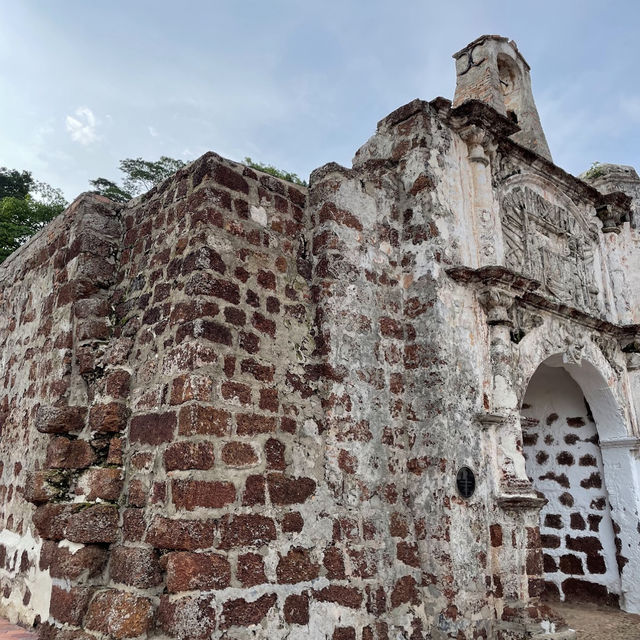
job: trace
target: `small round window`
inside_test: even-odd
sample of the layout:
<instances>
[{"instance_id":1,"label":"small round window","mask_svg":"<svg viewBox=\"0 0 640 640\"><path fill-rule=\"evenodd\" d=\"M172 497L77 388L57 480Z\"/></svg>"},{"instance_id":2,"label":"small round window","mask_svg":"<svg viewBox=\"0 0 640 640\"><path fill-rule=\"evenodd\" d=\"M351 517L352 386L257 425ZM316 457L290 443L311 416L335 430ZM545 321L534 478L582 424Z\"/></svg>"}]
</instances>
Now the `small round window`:
<instances>
[{"instance_id":1,"label":"small round window","mask_svg":"<svg viewBox=\"0 0 640 640\"><path fill-rule=\"evenodd\" d=\"M470 498L474 493L476 486L476 481L474 473L469 467L463 466L458 471L456 479L456 483L459 494L466 499Z\"/></svg>"}]
</instances>

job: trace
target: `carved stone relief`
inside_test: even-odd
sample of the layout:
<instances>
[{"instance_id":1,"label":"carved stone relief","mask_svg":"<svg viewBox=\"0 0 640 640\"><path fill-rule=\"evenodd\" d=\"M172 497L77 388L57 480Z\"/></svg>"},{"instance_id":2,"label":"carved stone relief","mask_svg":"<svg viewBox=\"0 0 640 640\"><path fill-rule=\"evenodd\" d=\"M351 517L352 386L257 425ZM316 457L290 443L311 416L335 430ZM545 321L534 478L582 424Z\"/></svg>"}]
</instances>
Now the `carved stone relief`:
<instances>
[{"instance_id":1,"label":"carved stone relief","mask_svg":"<svg viewBox=\"0 0 640 640\"><path fill-rule=\"evenodd\" d=\"M546 294L563 303L591 313L598 313L599 309L594 272L594 242L590 234L571 212L546 200L536 192L527 187L516 186L504 196L501 209L501 218L505 249L505 266L540 282L539 293Z\"/></svg>"}]
</instances>

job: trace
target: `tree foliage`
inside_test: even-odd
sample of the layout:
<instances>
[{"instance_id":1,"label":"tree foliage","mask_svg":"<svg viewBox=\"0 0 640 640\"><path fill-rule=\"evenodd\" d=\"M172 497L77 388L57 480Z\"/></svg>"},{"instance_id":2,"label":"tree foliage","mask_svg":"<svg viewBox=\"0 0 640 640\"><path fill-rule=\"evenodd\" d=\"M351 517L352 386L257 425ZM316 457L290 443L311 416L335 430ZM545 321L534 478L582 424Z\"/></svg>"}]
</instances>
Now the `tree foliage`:
<instances>
[{"instance_id":1,"label":"tree foliage","mask_svg":"<svg viewBox=\"0 0 640 640\"><path fill-rule=\"evenodd\" d=\"M144 193L160 182L172 175L186 164L182 161L162 155L158 161L148 161L141 158L128 158L120 161L119 169L124 175L121 186L113 181L101 177L90 181L94 191L117 202L125 202L138 195Z\"/></svg>"},{"instance_id":2,"label":"tree foliage","mask_svg":"<svg viewBox=\"0 0 640 640\"><path fill-rule=\"evenodd\" d=\"M13 170L1 167L0 172L0 262L4 261L7 257L17 249L32 235L42 228L52 219L66 208L67 203L61 191L45 183L34 180L30 172Z\"/></svg>"},{"instance_id":3,"label":"tree foliage","mask_svg":"<svg viewBox=\"0 0 640 640\"><path fill-rule=\"evenodd\" d=\"M245 157L244 162L246 165L284 180L302 186L307 186L307 182L301 179L297 174L276 168L272 165L269 165L254 161L249 157Z\"/></svg>"}]
</instances>

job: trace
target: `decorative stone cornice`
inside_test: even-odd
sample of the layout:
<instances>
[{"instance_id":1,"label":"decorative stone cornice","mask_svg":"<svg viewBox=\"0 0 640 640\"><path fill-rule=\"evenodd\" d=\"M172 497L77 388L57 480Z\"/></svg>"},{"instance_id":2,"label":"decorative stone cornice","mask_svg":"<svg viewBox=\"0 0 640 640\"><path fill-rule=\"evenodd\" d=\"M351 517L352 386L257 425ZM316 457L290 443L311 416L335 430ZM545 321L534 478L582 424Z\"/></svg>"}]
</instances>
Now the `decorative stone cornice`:
<instances>
[{"instance_id":1,"label":"decorative stone cornice","mask_svg":"<svg viewBox=\"0 0 640 640\"><path fill-rule=\"evenodd\" d=\"M630 450L635 450L640 449L640 438L636 437L628 437L624 438L617 438L609 440L600 440L599 445L602 449L620 448Z\"/></svg>"},{"instance_id":2,"label":"decorative stone cornice","mask_svg":"<svg viewBox=\"0 0 640 640\"><path fill-rule=\"evenodd\" d=\"M500 427L506 424L510 421L511 416L499 413L494 413L487 411L476 413L476 418L477 420L483 428L487 429L491 427Z\"/></svg>"},{"instance_id":3,"label":"decorative stone cornice","mask_svg":"<svg viewBox=\"0 0 640 640\"><path fill-rule=\"evenodd\" d=\"M549 502L546 498L533 492L515 492L513 493L505 493L498 495L496 499L497 503L502 509L514 511L531 510L540 510Z\"/></svg>"},{"instance_id":4,"label":"decorative stone cornice","mask_svg":"<svg viewBox=\"0 0 640 640\"><path fill-rule=\"evenodd\" d=\"M610 335L623 343L631 344L636 337L640 337L640 324L618 325L565 304L547 298L537 293L540 283L525 276L502 266L489 266L476 269L462 266L448 268L446 272L455 282L465 285L469 285L483 289L487 287L496 287L504 289L514 294L514 303L545 311L562 318L568 319L589 329Z\"/></svg>"},{"instance_id":5,"label":"decorative stone cornice","mask_svg":"<svg viewBox=\"0 0 640 640\"><path fill-rule=\"evenodd\" d=\"M458 132L472 125L487 132L495 140L503 137L505 138L519 131L520 127L510 119L502 115L485 103L478 100L471 99L464 102L458 107L451 108L449 115L449 123L452 128Z\"/></svg>"}]
</instances>

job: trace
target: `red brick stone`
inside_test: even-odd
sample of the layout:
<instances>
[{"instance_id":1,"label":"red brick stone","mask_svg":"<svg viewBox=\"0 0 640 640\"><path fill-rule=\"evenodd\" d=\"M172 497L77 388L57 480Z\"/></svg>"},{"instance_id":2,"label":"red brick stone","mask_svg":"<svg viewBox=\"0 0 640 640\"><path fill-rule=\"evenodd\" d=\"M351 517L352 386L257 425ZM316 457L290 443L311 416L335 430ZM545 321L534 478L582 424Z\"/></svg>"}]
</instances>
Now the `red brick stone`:
<instances>
[{"instance_id":1,"label":"red brick stone","mask_svg":"<svg viewBox=\"0 0 640 640\"><path fill-rule=\"evenodd\" d=\"M501 525L497 524L491 524L490 529L491 547L498 547L502 546L503 538Z\"/></svg>"},{"instance_id":2,"label":"red brick stone","mask_svg":"<svg viewBox=\"0 0 640 640\"><path fill-rule=\"evenodd\" d=\"M356 640L356 635L354 627L336 627L333 632L332 640Z\"/></svg>"},{"instance_id":3,"label":"red brick stone","mask_svg":"<svg viewBox=\"0 0 640 640\"><path fill-rule=\"evenodd\" d=\"M310 478L300 477L297 478L287 477L282 474L271 473L267 479L267 483L270 497L273 504L282 505L286 505L303 503L314 494L316 487L315 481Z\"/></svg>"},{"instance_id":4,"label":"red brick stone","mask_svg":"<svg viewBox=\"0 0 640 640\"><path fill-rule=\"evenodd\" d=\"M299 512L292 512L287 514L283 517L281 525L283 532L288 533L296 533L301 532L304 526L304 520Z\"/></svg>"},{"instance_id":5,"label":"red brick stone","mask_svg":"<svg viewBox=\"0 0 640 640\"><path fill-rule=\"evenodd\" d=\"M221 589L229 587L231 572L229 562L224 556L208 553L173 552L166 555L167 589L171 593L183 591Z\"/></svg>"},{"instance_id":6,"label":"red brick stone","mask_svg":"<svg viewBox=\"0 0 640 640\"><path fill-rule=\"evenodd\" d=\"M236 599L228 601L223 604L223 611L221 624L221 628L228 628L234 626L248 626L257 624L261 622L271 608L275 605L277 598L275 594L266 594L254 601L249 602L243 598Z\"/></svg>"},{"instance_id":7,"label":"red brick stone","mask_svg":"<svg viewBox=\"0 0 640 640\"><path fill-rule=\"evenodd\" d=\"M309 598L308 594L304 593L300 595L291 595L286 598L284 608L284 621L290 624L307 625L309 622Z\"/></svg>"},{"instance_id":8,"label":"red brick stone","mask_svg":"<svg viewBox=\"0 0 640 640\"><path fill-rule=\"evenodd\" d=\"M222 324L209 320L197 320L197 321L181 324L176 334L176 342L180 343L188 337L199 339L204 339L216 343L231 346L233 338L230 330Z\"/></svg>"},{"instance_id":9,"label":"red brick stone","mask_svg":"<svg viewBox=\"0 0 640 640\"><path fill-rule=\"evenodd\" d=\"M255 514L246 514L248 515L226 516L221 523L221 536L220 549L227 549L252 546L261 546L276 539L276 530L275 525L272 519L267 517Z\"/></svg>"},{"instance_id":10,"label":"red brick stone","mask_svg":"<svg viewBox=\"0 0 640 640\"><path fill-rule=\"evenodd\" d=\"M67 590L53 584L51 591L51 598L50 602L49 613L53 618L59 622L76 626L80 626L88 606L94 590L89 587L72 587Z\"/></svg>"},{"instance_id":11,"label":"red brick stone","mask_svg":"<svg viewBox=\"0 0 640 640\"><path fill-rule=\"evenodd\" d=\"M276 420L274 417L270 417L257 414L239 414L236 416L237 430L238 435L243 436L248 436L257 435L263 433L270 433L276 431Z\"/></svg>"},{"instance_id":12,"label":"red brick stone","mask_svg":"<svg viewBox=\"0 0 640 640\"><path fill-rule=\"evenodd\" d=\"M128 498L127 502L128 506L137 507L142 507L146 506L149 493L149 482L146 476L134 476L129 480L128 493Z\"/></svg>"},{"instance_id":13,"label":"red brick stone","mask_svg":"<svg viewBox=\"0 0 640 640\"><path fill-rule=\"evenodd\" d=\"M214 447L212 442L196 442L185 441L174 443L168 446L163 456L166 471L183 470L206 470L214 467Z\"/></svg>"},{"instance_id":14,"label":"red brick stone","mask_svg":"<svg viewBox=\"0 0 640 640\"><path fill-rule=\"evenodd\" d=\"M188 436L199 435L206 435L221 436L228 435L230 430L230 413L212 407L199 405L191 405L181 408L179 416L179 426L178 431L180 435Z\"/></svg>"},{"instance_id":15,"label":"red brick stone","mask_svg":"<svg viewBox=\"0 0 640 640\"><path fill-rule=\"evenodd\" d=\"M164 412L139 415L134 416L131 420L129 436L132 442L137 442L141 444L158 445L169 442L173 439L176 425L176 416L174 412Z\"/></svg>"},{"instance_id":16,"label":"red brick stone","mask_svg":"<svg viewBox=\"0 0 640 640\"><path fill-rule=\"evenodd\" d=\"M64 486L59 484L61 480L65 480L61 476L61 472L53 470L45 470L28 473L24 490L24 499L28 502L35 504L41 504L64 498L66 492Z\"/></svg>"},{"instance_id":17,"label":"red brick stone","mask_svg":"<svg viewBox=\"0 0 640 640\"><path fill-rule=\"evenodd\" d=\"M275 367L272 365L267 365L261 364L253 358L246 359L241 362L241 372L250 374L257 380L263 382L272 382L275 371Z\"/></svg>"},{"instance_id":18,"label":"red brick stone","mask_svg":"<svg viewBox=\"0 0 640 640\"><path fill-rule=\"evenodd\" d=\"M230 442L225 444L222 450L222 459L225 464L229 466L236 467L250 466L258 463L258 457L252 445L248 443L234 442Z\"/></svg>"},{"instance_id":19,"label":"red brick stone","mask_svg":"<svg viewBox=\"0 0 640 640\"><path fill-rule=\"evenodd\" d=\"M404 336L403 328L401 324L397 321L391 318L387 317L382 317L379 321L380 331L381 335L385 337L401 340Z\"/></svg>"},{"instance_id":20,"label":"red brick stone","mask_svg":"<svg viewBox=\"0 0 640 640\"><path fill-rule=\"evenodd\" d=\"M264 476L258 475L252 475L247 477L243 494L242 504L245 506L251 506L265 503L265 481Z\"/></svg>"},{"instance_id":21,"label":"red brick stone","mask_svg":"<svg viewBox=\"0 0 640 640\"><path fill-rule=\"evenodd\" d=\"M98 499L113 502L117 501L121 493L123 485L122 471L119 468L109 467L103 468L96 468L86 471L81 478L81 486L86 486L88 490L86 496L86 500L91 501Z\"/></svg>"},{"instance_id":22,"label":"red brick stone","mask_svg":"<svg viewBox=\"0 0 640 640\"><path fill-rule=\"evenodd\" d=\"M172 489L173 501L177 509L193 510L199 507L210 508L221 508L235 501L235 488L232 482L216 481L202 481L182 479L174 479L172 482Z\"/></svg>"},{"instance_id":23,"label":"red brick stone","mask_svg":"<svg viewBox=\"0 0 640 640\"><path fill-rule=\"evenodd\" d=\"M585 553L588 555L595 555L603 549L599 538L592 536L575 537L567 535L565 539L566 548L573 551L580 551Z\"/></svg>"},{"instance_id":24,"label":"red brick stone","mask_svg":"<svg viewBox=\"0 0 640 640\"><path fill-rule=\"evenodd\" d=\"M113 402L111 403L95 405L91 408L89 415L89 424L92 431L100 433L117 433L123 431L126 427L130 412L126 406L120 403Z\"/></svg>"},{"instance_id":25,"label":"red brick stone","mask_svg":"<svg viewBox=\"0 0 640 640\"><path fill-rule=\"evenodd\" d=\"M251 388L245 384L227 381L221 385L221 392L224 399L238 402L244 405L251 403Z\"/></svg>"},{"instance_id":26,"label":"red brick stone","mask_svg":"<svg viewBox=\"0 0 640 640\"><path fill-rule=\"evenodd\" d=\"M214 318L219 312L219 306L214 302L198 299L187 302L178 302L173 307L170 316L171 324L180 326L185 325L187 329L182 335L186 338L186 335L192 335L196 327L194 322L202 318L209 317Z\"/></svg>"},{"instance_id":27,"label":"red brick stone","mask_svg":"<svg viewBox=\"0 0 640 640\"><path fill-rule=\"evenodd\" d=\"M357 458L349 453L345 450L340 450L338 457L338 465L340 469L346 473L351 474L355 473L357 469Z\"/></svg>"},{"instance_id":28,"label":"red brick stone","mask_svg":"<svg viewBox=\"0 0 640 640\"><path fill-rule=\"evenodd\" d=\"M123 457L123 442L121 438L117 437L110 438L108 454L106 462L107 464L122 465Z\"/></svg>"},{"instance_id":29,"label":"red brick stone","mask_svg":"<svg viewBox=\"0 0 640 640\"><path fill-rule=\"evenodd\" d=\"M112 637L117 640L139 636L148 632L151 627L153 616L153 607L151 601L147 598L137 596L131 593L114 590L108 590L97 593L91 602L85 621L85 628L91 631L96 631Z\"/></svg>"},{"instance_id":30,"label":"red brick stone","mask_svg":"<svg viewBox=\"0 0 640 640\"><path fill-rule=\"evenodd\" d=\"M215 277L212 273L204 272L197 272L192 275L185 288L186 295L202 295L216 297L236 305L240 303L240 291L238 286L235 282Z\"/></svg>"},{"instance_id":31,"label":"red brick stone","mask_svg":"<svg viewBox=\"0 0 640 640\"><path fill-rule=\"evenodd\" d=\"M276 277L274 273L267 270L262 269L258 271L256 278L258 283L261 287L275 291L276 287Z\"/></svg>"},{"instance_id":32,"label":"red brick stone","mask_svg":"<svg viewBox=\"0 0 640 640\"><path fill-rule=\"evenodd\" d=\"M238 173L234 170L220 163L214 166L212 173L213 180L223 186L231 190L247 194L249 193L249 186L245 179Z\"/></svg>"},{"instance_id":33,"label":"red brick stone","mask_svg":"<svg viewBox=\"0 0 640 640\"><path fill-rule=\"evenodd\" d=\"M420 562L417 545L414 543L410 543L403 541L397 543L396 550L396 558L408 566L419 568L420 566Z\"/></svg>"},{"instance_id":34,"label":"red brick stone","mask_svg":"<svg viewBox=\"0 0 640 640\"><path fill-rule=\"evenodd\" d=\"M129 396L131 375L127 370L119 369L110 372L106 377L105 386L106 394L114 398L123 399Z\"/></svg>"},{"instance_id":35,"label":"red brick stone","mask_svg":"<svg viewBox=\"0 0 640 640\"><path fill-rule=\"evenodd\" d=\"M156 618L158 627L163 633L181 640L207 640L214 637L217 622L214 606L211 602L211 596L190 596L174 599L166 595L161 596Z\"/></svg>"},{"instance_id":36,"label":"red brick stone","mask_svg":"<svg viewBox=\"0 0 640 640\"><path fill-rule=\"evenodd\" d=\"M210 247L206 246L202 246L188 255L184 260L182 268L182 273L187 274L193 271L200 270L214 270L223 275L226 270L226 266L220 254Z\"/></svg>"},{"instance_id":37,"label":"red brick stone","mask_svg":"<svg viewBox=\"0 0 640 640\"><path fill-rule=\"evenodd\" d=\"M276 413L279 407L278 392L276 388L266 388L260 390L260 396L259 405L260 409Z\"/></svg>"},{"instance_id":38,"label":"red brick stone","mask_svg":"<svg viewBox=\"0 0 640 640\"><path fill-rule=\"evenodd\" d=\"M161 549L184 550L193 550L206 548L212 546L216 529L215 521L169 519L159 516L155 516L145 535L145 540L148 544Z\"/></svg>"},{"instance_id":39,"label":"red brick stone","mask_svg":"<svg viewBox=\"0 0 640 640\"><path fill-rule=\"evenodd\" d=\"M276 331L277 327L276 323L258 312L255 312L252 319L252 324L255 329L260 332L264 334L268 335L272 338L275 338Z\"/></svg>"},{"instance_id":40,"label":"red brick stone","mask_svg":"<svg viewBox=\"0 0 640 640\"><path fill-rule=\"evenodd\" d=\"M40 570L48 569L52 578L72 580L79 580L83 575L89 578L95 577L101 573L107 561L107 550L100 546L90 545L82 547L73 553L66 547L60 547L56 542L46 540L43 545L40 560Z\"/></svg>"},{"instance_id":41,"label":"red brick stone","mask_svg":"<svg viewBox=\"0 0 640 640\"><path fill-rule=\"evenodd\" d=\"M244 350L248 353L253 354L257 353L260 349L260 338L256 335L252 333L242 331L239 335L239 344L240 348Z\"/></svg>"},{"instance_id":42,"label":"red brick stone","mask_svg":"<svg viewBox=\"0 0 640 640\"><path fill-rule=\"evenodd\" d=\"M224 311L225 320L229 323L238 326L244 326L246 322L246 316L245 312L240 309L236 307L226 307Z\"/></svg>"},{"instance_id":43,"label":"red brick stone","mask_svg":"<svg viewBox=\"0 0 640 640\"><path fill-rule=\"evenodd\" d=\"M123 540L127 542L137 542L143 539L145 532L146 525L145 523L142 509L130 508L123 511L123 526L122 528Z\"/></svg>"},{"instance_id":44,"label":"red brick stone","mask_svg":"<svg viewBox=\"0 0 640 640\"><path fill-rule=\"evenodd\" d=\"M118 510L115 506L104 504L94 504L78 510L74 507L74 512L66 518L64 529L64 536L71 541L88 544L99 543L113 543L118 537Z\"/></svg>"},{"instance_id":45,"label":"red brick stone","mask_svg":"<svg viewBox=\"0 0 640 640\"><path fill-rule=\"evenodd\" d=\"M276 571L279 584L291 584L313 580L319 575L319 566L310 560L309 551L301 548L294 548L285 556L281 557L278 563Z\"/></svg>"},{"instance_id":46,"label":"red brick stone","mask_svg":"<svg viewBox=\"0 0 640 640\"><path fill-rule=\"evenodd\" d=\"M264 446L264 450L268 469L275 470L283 470L286 468L285 455L285 445L280 441L274 438L269 438Z\"/></svg>"},{"instance_id":47,"label":"red brick stone","mask_svg":"<svg viewBox=\"0 0 640 640\"><path fill-rule=\"evenodd\" d=\"M36 428L40 433L61 434L77 432L83 429L88 408L80 406L64 406L60 407L46 406L41 406L38 410L36 418Z\"/></svg>"},{"instance_id":48,"label":"red brick stone","mask_svg":"<svg viewBox=\"0 0 640 640\"><path fill-rule=\"evenodd\" d=\"M250 587L267 582L262 556L254 553L246 553L238 556L237 565L237 580L245 587Z\"/></svg>"},{"instance_id":49,"label":"red brick stone","mask_svg":"<svg viewBox=\"0 0 640 640\"><path fill-rule=\"evenodd\" d=\"M95 460L95 454L89 443L84 440L71 440L65 437L55 437L49 442L45 464L48 468L71 469L80 469L90 466Z\"/></svg>"},{"instance_id":50,"label":"red brick stone","mask_svg":"<svg viewBox=\"0 0 640 640\"><path fill-rule=\"evenodd\" d=\"M64 528L70 512L70 507L62 504L42 504L36 508L33 517L33 522L40 536L45 539L56 540L61 540L65 538Z\"/></svg>"},{"instance_id":51,"label":"red brick stone","mask_svg":"<svg viewBox=\"0 0 640 640\"><path fill-rule=\"evenodd\" d=\"M334 203L326 202L322 207L318 213L318 217L321 224L328 221L332 221L340 225L343 225L361 232L363 228L358 218L348 211L338 208Z\"/></svg>"},{"instance_id":52,"label":"red brick stone","mask_svg":"<svg viewBox=\"0 0 640 640\"><path fill-rule=\"evenodd\" d=\"M111 548L110 557L109 573L112 581L143 589L154 587L161 583L162 579L157 551L150 549L120 546Z\"/></svg>"},{"instance_id":53,"label":"red brick stone","mask_svg":"<svg viewBox=\"0 0 640 640\"><path fill-rule=\"evenodd\" d=\"M191 374L184 374L174 379L172 383L170 399L170 404L175 405L184 403L192 400L201 401L207 401L211 398L212 384L211 379L207 376Z\"/></svg>"},{"instance_id":54,"label":"red brick stone","mask_svg":"<svg viewBox=\"0 0 640 640\"><path fill-rule=\"evenodd\" d=\"M338 585L331 585L320 590L314 591L314 598L321 602L330 602L353 609L357 609L361 607L363 599L361 591L357 588Z\"/></svg>"},{"instance_id":55,"label":"red brick stone","mask_svg":"<svg viewBox=\"0 0 640 640\"><path fill-rule=\"evenodd\" d=\"M412 576L405 576L397 580L391 594L391 605L394 608L406 603L419 604L419 599L416 581Z\"/></svg>"}]
</instances>

